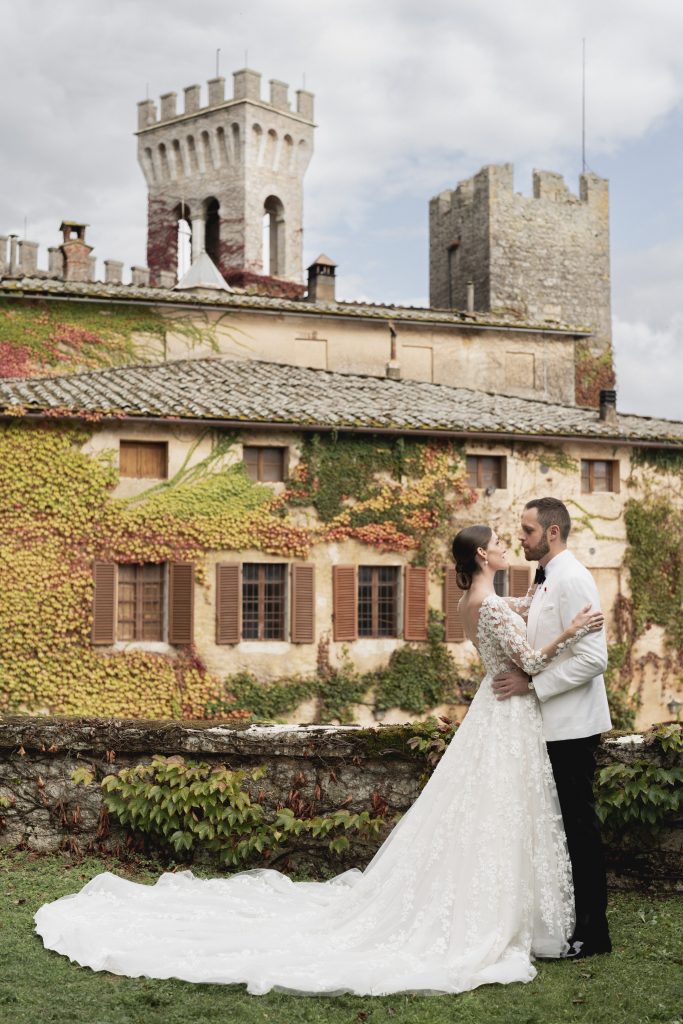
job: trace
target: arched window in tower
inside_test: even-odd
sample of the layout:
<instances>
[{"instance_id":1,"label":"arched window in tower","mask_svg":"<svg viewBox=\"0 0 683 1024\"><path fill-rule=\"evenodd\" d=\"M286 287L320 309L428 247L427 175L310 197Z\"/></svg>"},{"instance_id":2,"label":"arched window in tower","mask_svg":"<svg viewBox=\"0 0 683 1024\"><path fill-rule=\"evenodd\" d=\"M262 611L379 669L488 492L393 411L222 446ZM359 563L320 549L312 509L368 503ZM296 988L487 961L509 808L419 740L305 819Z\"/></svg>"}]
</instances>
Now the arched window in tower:
<instances>
[{"instance_id":1,"label":"arched window in tower","mask_svg":"<svg viewBox=\"0 0 683 1024\"><path fill-rule=\"evenodd\" d=\"M169 181L170 176L169 164L167 150L165 144L161 143L158 148L161 173L161 181Z\"/></svg>"},{"instance_id":2,"label":"arched window in tower","mask_svg":"<svg viewBox=\"0 0 683 1024\"><path fill-rule=\"evenodd\" d=\"M264 206L263 231L263 257L262 264L264 273L274 277L285 275L285 220L283 203L275 196L271 195L266 200Z\"/></svg>"},{"instance_id":3,"label":"arched window in tower","mask_svg":"<svg viewBox=\"0 0 683 1024\"><path fill-rule=\"evenodd\" d=\"M189 270L192 260L192 235L191 220L189 208L186 204L180 203L176 208L175 212L177 219L177 273L178 281Z\"/></svg>"},{"instance_id":4,"label":"arched window in tower","mask_svg":"<svg viewBox=\"0 0 683 1024\"><path fill-rule=\"evenodd\" d=\"M216 265L219 266L220 232L220 220L219 211L220 205L217 199L213 198L206 199L205 206L205 249L207 253Z\"/></svg>"},{"instance_id":5,"label":"arched window in tower","mask_svg":"<svg viewBox=\"0 0 683 1024\"><path fill-rule=\"evenodd\" d=\"M172 147L172 151L174 167L174 177L179 178L184 177L185 173L180 143L178 139L173 141Z\"/></svg>"}]
</instances>

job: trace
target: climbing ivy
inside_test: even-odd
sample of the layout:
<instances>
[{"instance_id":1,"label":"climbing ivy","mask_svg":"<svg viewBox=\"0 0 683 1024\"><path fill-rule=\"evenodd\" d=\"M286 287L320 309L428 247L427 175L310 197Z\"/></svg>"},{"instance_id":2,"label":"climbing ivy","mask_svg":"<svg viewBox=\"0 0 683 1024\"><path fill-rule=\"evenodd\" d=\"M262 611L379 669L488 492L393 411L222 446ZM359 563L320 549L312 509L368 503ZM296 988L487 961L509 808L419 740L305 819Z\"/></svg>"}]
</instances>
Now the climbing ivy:
<instances>
[{"instance_id":1,"label":"climbing ivy","mask_svg":"<svg viewBox=\"0 0 683 1024\"><path fill-rule=\"evenodd\" d=\"M53 372L63 373L165 358L165 340L168 330L181 335L191 344L216 344L209 322L198 325L187 318L163 314L153 307L69 301L0 299L0 377L22 377Z\"/></svg>"},{"instance_id":2,"label":"climbing ivy","mask_svg":"<svg viewBox=\"0 0 683 1024\"><path fill-rule=\"evenodd\" d=\"M611 348L606 348L603 352L596 354L588 341L578 341L575 350L575 397L578 405L597 407L599 403L599 394L601 390L614 388L615 377L612 352Z\"/></svg>"},{"instance_id":3,"label":"climbing ivy","mask_svg":"<svg viewBox=\"0 0 683 1024\"><path fill-rule=\"evenodd\" d=\"M364 836L378 835L383 823L382 817L371 817L369 812L353 813L342 808L326 814L299 816L288 805L269 812L250 790L249 783L257 783L267 774L264 766L234 771L224 766L186 760L182 756L165 757L156 755L151 762L123 770L102 780L103 801L109 813L114 813L122 824L181 855L200 849L214 855L221 864L240 865L256 859L272 860L284 854L292 837L306 834L314 838L327 838L329 852L340 855L349 848L348 832ZM72 780L89 785L93 776L82 772Z\"/></svg>"},{"instance_id":4,"label":"climbing ivy","mask_svg":"<svg viewBox=\"0 0 683 1024\"><path fill-rule=\"evenodd\" d=\"M227 696L218 702L208 704L206 710L209 716L239 711L261 720L275 720L293 712L303 701L316 699L315 721L323 723L338 722L344 724L353 721L352 704L364 703L379 712L395 707L419 715L443 701L466 703L471 695L444 643L443 616L431 609L429 616L428 642L424 644L407 644L393 652L386 667L359 674L347 660L339 667L332 667L319 658L318 674L312 678L295 678L261 682L249 673L241 673L228 677L225 682Z\"/></svg>"},{"instance_id":5,"label":"climbing ivy","mask_svg":"<svg viewBox=\"0 0 683 1024\"><path fill-rule=\"evenodd\" d=\"M417 550L415 564L427 564L434 559L445 530L449 531L454 512L472 502L476 497L467 484L462 446L448 442L429 442L389 439L379 436L353 437L331 433L325 436L316 434L304 442L300 462L294 471L284 498L290 506L312 507L326 529L321 530L320 540L331 541L353 538L383 550Z\"/></svg>"},{"instance_id":6,"label":"climbing ivy","mask_svg":"<svg viewBox=\"0 0 683 1024\"><path fill-rule=\"evenodd\" d=\"M287 556L306 552L309 536L270 509L273 492L248 480L240 464L182 477L176 488L155 489L148 502L112 499L111 490L119 478L109 455L93 456L80 450L89 434L53 424L36 426L17 421L0 430L0 509L4 526L0 540L0 659L3 669L0 709L69 714L122 715L132 717L201 717L209 703L222 695L221 681L209 673L193 649L182 649L170 655L133 650L99 652L91 643L93 583L92 562L95 557L131 562L197 559L199 566L206 550L258 548ZM230 717L243 715L238 709Z\"/></svg>"},{"instance_id":7,"label":"climbing ivy","mask_svg":"<svg viewBox=\"0 0 683 1024\"><path fill-rule=\"evenodd\" d=\"M683 509L674 505L667 496L653 494L642 500L629 499L625 509L625 521L628 544L626 563L629 568L633 614L633 627L636 637L650 622L665 628L667 644L680 652L683 647L683 618L680 613L683 602Z\"/></svg>"},{"instance_id":8,"label":"climbing ivy","mask_svg":"<svg viewBox=\"0 0 683 1024\"><path fill-rule=\"evenodd\" d=\"M458 690L460 680L457 668L444 643L443 615L430 608L428 630L428 643L419 645L408 644L393 652L386 667L374 673L375 688L375 706L379 711L397 707L412 713L420 714L445 701L463 700Z\"/></svg>"},{"instance_id":9,"label":"climbing ivy","mask_svg":"<svg viewBox=\"0 0 683 1024\"><path fill-rule=\"evenodd\" d=\"M428 707L431 697L448 689L450 676L436 677L447 664L432 642L426 651L410 647L378 678L324 663L315 680L289 680L266 686L245 675L223 681L212 675L192 648L167 654L138 650L99 651L91 645L93 583L91 562L97 558L123 563L193 561L200 584L205 578L207 551L254 549L286 557L306 557L312 545L350 536L386 550L413 548L471 494L464 484L457 450L448 445L360 442L314 442L326 499L320 505L332 518L301 527L290 518L291 501L248 479L241 462L230 462L235 435L215 435L209 454L197 460L197 446L208 439L201 434L173 479L155 484L131 498L114 498L111 493L119 478L111 451L95 455L82 451L91 431L64 427L55 422L35 425L18 418L0 430L0 507L4 527L0 542L0 657L3 667L0 709L69 714L123 715L133 717L281 717L309 697L315 697L319 721L350 721L351 710L374 686L384 707L393 698L409 708ZM330 464L320 453L330 451L340 458L348 474L353 463L362 466L361 500L333 515ZM302 501L318 500L302 472L294 488ZM362 452L371 453L365 466Z\"/></svg>"},{"instance_id":10,"label":"climbing ivy","mask_svg":"<svg viewBox=\"0 0 683 1024\"><path fill-rule=\"evenodd\" d=\"M646 738L647 745L659 753L660 765L649 760L637 759L628 765L618 762L602 768L598 774L598 795L597 812L612 833L619 835L625 827L649 830L658 829L665 821L678 815L683 804L683 768L680 763L683 750L683 733L678 723L656 727Z\"/></svg>"}]
</instances>

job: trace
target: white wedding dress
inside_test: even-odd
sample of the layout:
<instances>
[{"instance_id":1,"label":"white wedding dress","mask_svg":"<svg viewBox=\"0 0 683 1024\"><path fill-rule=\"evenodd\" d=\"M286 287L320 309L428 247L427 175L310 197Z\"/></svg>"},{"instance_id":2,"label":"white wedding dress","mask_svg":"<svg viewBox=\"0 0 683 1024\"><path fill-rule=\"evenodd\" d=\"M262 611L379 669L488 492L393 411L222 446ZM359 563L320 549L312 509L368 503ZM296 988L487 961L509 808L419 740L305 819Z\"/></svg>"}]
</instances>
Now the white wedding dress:
<instances>
[{"instance_id":1,"label":"white wedding dress","mask_svg":"<svg viewBox=\"0 0 683 1024\"><path fill-rule=\"evenodd\" d=\"M574 922L571 871L553 777L542 735L540 711L534 694L498 702L491 691L491 676L515 663L534 673L548 661L527 645L523 620L502 597L490 596L481 607L477 646L487 671L465 719L418 799L401 819L364 871L351 869L326 882L295 882L273 869L257 869L205 881L186 871L162 875L154 886L133 883L108 872L98 875L79 892L40 907L34 920L45 946L95 970L123 975L181 979L207 983L246 983L250 994L263 994L272 989L297 993L381 995L403 991L456 993L489 983L528 982L534 978L533 956L556 956L563 952ZM516 607L526 612L525 598Z\"/></svg>"}]
</instances>

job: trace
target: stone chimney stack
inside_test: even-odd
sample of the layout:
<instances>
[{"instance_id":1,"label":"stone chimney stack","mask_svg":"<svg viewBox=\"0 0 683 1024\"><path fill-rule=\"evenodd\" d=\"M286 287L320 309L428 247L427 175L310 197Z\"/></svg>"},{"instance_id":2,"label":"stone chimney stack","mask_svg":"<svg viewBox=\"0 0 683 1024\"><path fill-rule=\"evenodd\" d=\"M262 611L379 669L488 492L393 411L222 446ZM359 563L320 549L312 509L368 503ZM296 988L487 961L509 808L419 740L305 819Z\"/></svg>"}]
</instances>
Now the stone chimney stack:
<instances>
[{"instance_id":1,"label":"stone chimney stack","mask_svg":"<svg viewBox=\"0 0 683 1024\"><path fill-rule=\"evenodd\" d=\"M617 420L616 401L616 390L610 389L600 390L599 403L599 419L604 422L610 424L616 424Z\"/></svg>"},{"instance_id":2,"label":"stone chimney stack","mask_svg":"<svg viewBox=\"0 0 683 1024\"><path fill-rule=\"evenodd\" d=\"M70 221L63 221L59 228L63 233L63 242L60 248L63 256L64 266L64 280L74 282L88 282L91 278L91 259L92 247L85 243L85 233L88 225Z\"/></svg>"},{"instance_id":3,"label":"stone chimney stack","mask_svg":"<svg viewBox=\"0 0 683 1024\"><path fill-rule=\"evenodd\" d=\"M328 257L322 254L308 267L308 280L307 299L312 302L335 302L336 264Z\"/></svg>"}]
</instances>

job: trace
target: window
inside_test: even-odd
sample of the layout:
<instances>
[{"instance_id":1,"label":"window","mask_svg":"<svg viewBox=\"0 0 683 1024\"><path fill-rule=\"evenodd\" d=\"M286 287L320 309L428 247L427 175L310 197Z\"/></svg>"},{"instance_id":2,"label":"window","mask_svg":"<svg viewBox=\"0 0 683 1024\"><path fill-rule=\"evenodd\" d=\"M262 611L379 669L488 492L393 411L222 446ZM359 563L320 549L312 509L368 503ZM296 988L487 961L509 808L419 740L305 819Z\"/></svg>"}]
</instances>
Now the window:
<instances>
[{"instance_id":1,"label":"window","mask_svg":"<svg viewBox=\"0 0 683 1024\"><path fill-rule=\"evenodd\" d=\"M315 572L313 564L244 564L233 562L216 564L216 644L237 644L242 640L286 640L286 625L289 618L289 641L296 644L313 644L316 638L315 621ZM289 572L289 593L286 587Z\"/></svg>"},{"instance_id":2,"label":"window","mask_svg":"<svg viewBox=\"0 0 683 1024\"><path fill-rule=\"evenodd\" d=\"M617 492L619 488L619 464L617 460L581 460L582 493L607 492Z\"/></svg>"},{"instance_id":3,"label":"window","mask_svg":"<svg viewBox=\"0 0 683 1024\"><path fill-rule=\"evenodd\" d=\"M96 645L114 645L117 641L130 642L166 642L176 645L192 644L194 617L194 566L190 563L171 563L167 565L152 563L118 565L114 563L95 561L93 568L94 595L93 602L92 642Z\"/></svg>"},{"instance_id":4,"label":"window","mask_svg":"<svg viewBox=\"0 0 683 1024\"><path fill-rule=\"evenodd\" d=\"M253 481L268 482L276 482L283 481L285 477L285 456L287 449L283 447L243 446L243 458L247 474Z\"/></svg>"},{"instance_id":5,"label":"window","mask_svg":"<svg viewBox=\"0 0 683 1024\"><path fill-rule=\"evenodd\" d=\"M502 488L507 487L506 474L506 460L504 456L467 455L467 462L468 484L475 489Z\"/></svg>"},{"instance_id":6,"label":"window","mask_svg":"<svg viewBox=\"0 0 683 1024\"><path fill-rule=\"evenodd\" d=\"M285 640L285 630L286 564L253 564L245 563L242 568L242 637L246 640Z\"/></svg>"},{"instance_id":7,"label":"window","mask_svg":"<svg viewBox=\"0 0 683 1024\"><path fill-rule=\"evenodd\" d=\"M495 572L493 581L495 593L500 596L508 596L508 573L506 569L502 569Z\"/></svg>"},{"instance_id":8,"label":"window","mask_svg":"<svg viewBox=\"0 0 683 1024\"><path fill-rule=\"evenodd\" d=\"M165 442L127 441L120 441L120 473L121 477L156 479L166 479L168 474L167 465L167 456L168 446Z\"/></svg>"},{"instance_id":9,"label":"window","mask_svg":"<svg viewBox=\"0 0 683 1024\"><path fill-rule=\"evenodd\" d=\"M396 637L398 632L398 593L399 571L398 567L375 566L371 567L360 566L358 572L358 637Z\"/></svg>"},{"instance_id":10,"label":"window","mask_svg":"<svg viewBox=\"0 0 683 1024\"><path fill-rule=\"evenodd\" d=\"M118 569L117 639L124 641L163 641L164 577L164 566L159 564L134 564L132 565L120 565Z\"/></svg>"}]
</instances>

